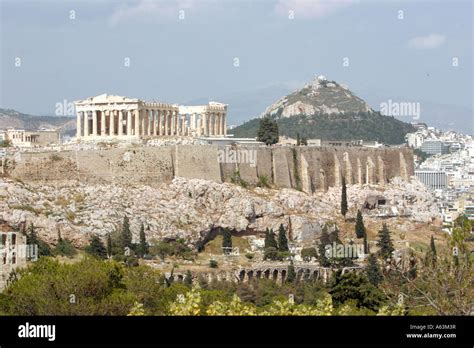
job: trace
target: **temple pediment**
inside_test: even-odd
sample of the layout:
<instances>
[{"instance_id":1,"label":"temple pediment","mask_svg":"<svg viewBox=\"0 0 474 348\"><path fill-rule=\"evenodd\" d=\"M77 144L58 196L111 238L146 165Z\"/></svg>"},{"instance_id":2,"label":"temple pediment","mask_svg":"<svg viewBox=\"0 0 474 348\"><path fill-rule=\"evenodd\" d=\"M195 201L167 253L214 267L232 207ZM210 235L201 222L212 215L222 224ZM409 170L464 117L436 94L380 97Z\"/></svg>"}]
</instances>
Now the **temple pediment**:
<instances>
[{"instance_id":1,"label":"temple pediment","mask_svg":"<svg viewBox=\"0 0 474 348\"><path fill-rule=\"evenodd\" d=\"M77 101L76 104L90 104L111 103L136 103L140 101L138 98L130 98L122 96L112 95L106 94L102 94L97 96L88 98L83 100Z\"/></svg>"}]
</instances>

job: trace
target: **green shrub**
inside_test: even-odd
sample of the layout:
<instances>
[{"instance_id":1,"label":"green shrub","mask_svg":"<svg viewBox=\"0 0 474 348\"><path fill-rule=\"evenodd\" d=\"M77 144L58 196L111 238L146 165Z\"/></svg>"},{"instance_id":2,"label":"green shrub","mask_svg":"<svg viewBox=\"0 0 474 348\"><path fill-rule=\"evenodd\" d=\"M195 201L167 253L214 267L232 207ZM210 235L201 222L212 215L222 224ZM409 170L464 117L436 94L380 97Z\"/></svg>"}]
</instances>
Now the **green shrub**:
<instances>
[{"instance_id":1,"label":"green shrub","mask_svg":"<svg viewBox=\"0 0 474 348\"><path fill-rule=\"evenodd\" d=\"M209 262L209 267L212 268L218 268L218 262L215 260L211 259Z\"/></svg>"}]
</instances>

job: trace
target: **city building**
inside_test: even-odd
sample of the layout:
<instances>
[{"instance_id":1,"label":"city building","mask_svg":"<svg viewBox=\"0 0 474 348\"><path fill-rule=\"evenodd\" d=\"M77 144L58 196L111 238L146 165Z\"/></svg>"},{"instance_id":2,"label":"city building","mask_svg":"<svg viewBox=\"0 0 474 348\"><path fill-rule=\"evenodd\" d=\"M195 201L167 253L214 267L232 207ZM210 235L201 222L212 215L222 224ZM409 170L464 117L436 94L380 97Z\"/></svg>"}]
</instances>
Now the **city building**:
<instances>
[{"instance_id":1,"label":"city building","mask_svg":"<svg viewBox=\"0 0 474 348\"><path fill-rule=\"evenodd\" d=\"M436 170L423 169L415 170L415 176L426 186L434 190L439 189L445 189L448 184L448 179L445 172Z\"/></svg>"},{"instance_id":2,"label":"city building","mask_svg":"<svg viewBox=\"0 0 474 348\"><path fill-rule=\"evenodd\" d=\"M4 288L12 271L18 267L26 266L26 236L18 232L0 231L0 265L1 263L0 272L0 291Z\"/></svg>"},{"instance_id":3,"label":"city building","mask_svg":"<svg viewBox=\"0 0 474 348\"><path fill-rule=\"evenodd\" d=\"M17 147L38 147L45 146L53 144L58 144L60 140L58 131L54 129L43 129L35 131L28 131L21 129L10 128L3 132L3 136L0 134L0 140L4 141L9 140L12 146Z\"/></svg>"},{"instance_id":4,"label":"city building","mask_svg":"<svg viewBox=\"0 0 474 348\"><path fill-rule=\"evenodd\" d=\"M437 140L425 140L421 146L421 150L426 153L430 155L434 155L441 154L441 155L449 153L449 146L444 143L444 142Z\"/></svg>"},{"instance_id":5,"label":"city building","mask_svg":"<svg viewBox=\"0 0 474 348\"><path fill-rule=\"evenodd\" d=\"M98 96L75 102L77 118L77 130L76 139L81 140L125 139L136 138L134 139L164 136L225 136L227 132L226 121L227 105L215 102L210 102L206 105L194 106L180 106L176 104L171 104L156 102L146 102L139 99L104 94Z\"/></svg>"}]
</instances>

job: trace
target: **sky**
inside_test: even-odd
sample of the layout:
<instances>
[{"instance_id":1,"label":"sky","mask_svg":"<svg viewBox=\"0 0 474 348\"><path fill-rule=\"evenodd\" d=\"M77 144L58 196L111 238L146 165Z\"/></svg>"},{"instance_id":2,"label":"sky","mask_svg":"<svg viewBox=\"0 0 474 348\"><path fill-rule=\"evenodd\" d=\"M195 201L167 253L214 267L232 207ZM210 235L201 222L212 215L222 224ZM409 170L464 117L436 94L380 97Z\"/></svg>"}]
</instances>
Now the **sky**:
<instances>
[{"instance_id":1,"label":"sky","mask_svg":"<svg viewBox=\"0 0 474 348\"><path fill-rule=\"evenodd\" d=\"M185 103L196 99L216 100L220 96L240 95L266 88L280 88L297 89L320 74L345 85L368 98L380 95L412 101L432 102L472 109L473 91L473 5L471 1L435 1L271 0L250 1L236 0L182 0L174 1L140 0L129 1L95 0L76 1L44 0L36 1L0 0L1 40L0 53L0 107L38 115L56 115L58 103L67 103L104 93L172 103ZM242 115L248 119L256 115Z\"/></svg>"}]
</instances>

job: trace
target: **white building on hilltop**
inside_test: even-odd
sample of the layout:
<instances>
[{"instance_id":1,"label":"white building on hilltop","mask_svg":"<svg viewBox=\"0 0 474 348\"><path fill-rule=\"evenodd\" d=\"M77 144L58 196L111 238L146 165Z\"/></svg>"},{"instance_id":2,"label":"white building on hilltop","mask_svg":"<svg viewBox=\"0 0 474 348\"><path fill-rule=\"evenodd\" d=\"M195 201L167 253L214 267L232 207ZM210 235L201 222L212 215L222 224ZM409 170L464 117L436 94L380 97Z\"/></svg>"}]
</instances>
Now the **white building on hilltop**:
<instances>
[{"instance_id":1,"label":"white building on hilltop","mask_svg":"<svg viewBox=\"0 0 474 348\"><path fill-rule=\"evenodd\" d=\"M104 94L75 102L77 118L77 129L76 138L86 140L125 139L142 138L164 136L226 136L226 128L227 105L216 102L210 102L206 105L196 106L180 106L176 104L172 104L157 102L146 102L136 98L130 98Z\"/></svg>"}]
</instances>

